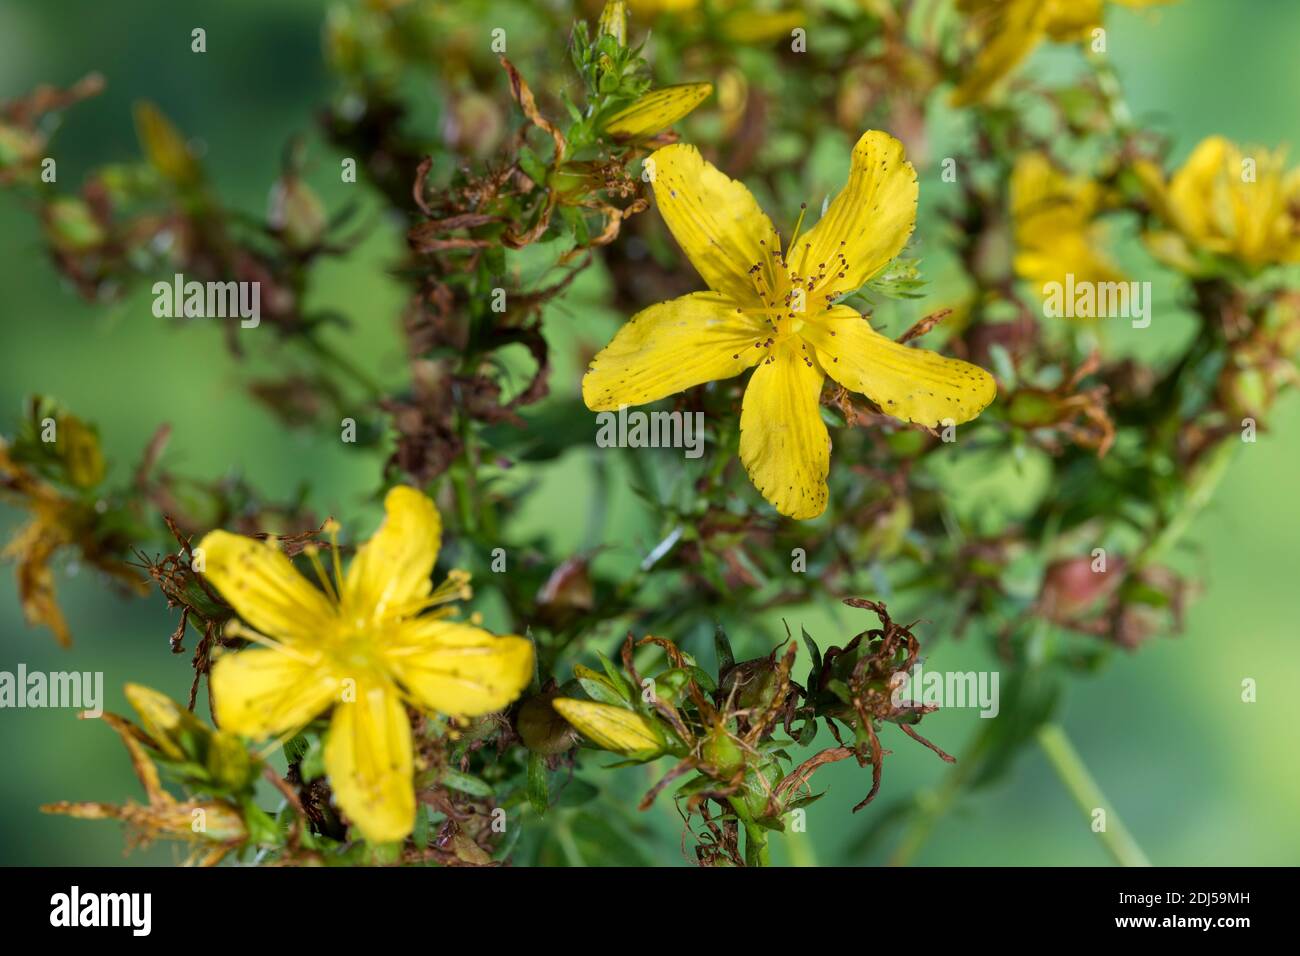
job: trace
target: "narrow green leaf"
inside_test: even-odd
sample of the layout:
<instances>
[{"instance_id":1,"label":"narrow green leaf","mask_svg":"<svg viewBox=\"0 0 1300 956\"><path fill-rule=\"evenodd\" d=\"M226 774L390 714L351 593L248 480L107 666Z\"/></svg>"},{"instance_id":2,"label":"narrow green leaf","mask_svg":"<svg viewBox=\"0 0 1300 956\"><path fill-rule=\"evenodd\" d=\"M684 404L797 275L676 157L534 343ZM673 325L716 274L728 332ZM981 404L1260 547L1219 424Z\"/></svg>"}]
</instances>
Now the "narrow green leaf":
<instances>
[{"instance_id":1,"label":"narrow green leaf","mask_svg":"<svg viewBox=\"0 0 1300 956\"><path fill-rule=\"evenodd\" d=\"M489 797L493 795L493 789L489 784L477 777L447 768L441 771L440 778L441 783L453 789L478 797Z\"/></svg>"},{"instance_id":2,"label":"narrow green leaf","mask_svg":"<svg viewBox=\"0 0 1300 956\"><path fill-rule=\"evenodd\" d=\"M730 641L722 624L718 622L715 629L714 642L718 665L718 672L720 676L726 671L733 667L735 663L734 653Z\"/></svg>"}]
</instances>

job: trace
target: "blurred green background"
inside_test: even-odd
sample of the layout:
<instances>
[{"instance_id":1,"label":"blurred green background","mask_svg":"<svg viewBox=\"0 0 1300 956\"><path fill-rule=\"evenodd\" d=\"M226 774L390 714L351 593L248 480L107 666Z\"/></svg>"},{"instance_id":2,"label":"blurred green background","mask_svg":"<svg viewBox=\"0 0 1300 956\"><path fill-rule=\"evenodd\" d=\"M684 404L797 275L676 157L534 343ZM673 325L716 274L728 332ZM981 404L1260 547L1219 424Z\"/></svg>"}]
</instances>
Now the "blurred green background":
<instances>
[{"instance_id":1,"label":"blurred green background","mask_svg":"<svg viewBox=\"0 0 1300 956\"><path fill-rule=\"evenodd\" d=\"M1300 747L1300 602L1294 566L1300 503L1293 490L1300 465L1300 399L1286 397L1258 443L1242 447L1216 499L1197 521L1181 566L1204 576L1207 587L1180 637L1163 636L1071 688L1063 723L1100 784L1152 861L1160 865L1300 863ZM150 314L147 289L114 306L91 306L75 298L43 256L33 219L12 194L0 196L0 427L10 431L30 393L48 393L98 424L117 475L125 474L160 421L175 427L167 459L172 469L202 477L241 471L273 499L311 480L314 506L368 531L377 514L368 500L381 458L340 445L336 434L285 433L239 387L248 370L229 359L214 327L169 328ZM13 2L0 1L0 100L18 95L42 81L66 86L93 68L108 78L106 94L73 110L54 144L65 189L93 166L135 156L130 106L151 97L206 150L205 162L221 194L235 207L260 216L287 137L312 130L313 113L331 89L319 53L323 5L309 0L173 3ZM1266 145L1300 142L1300 63L1292 49L1300 28L1300 5L1284 0L1188 0L1144 17L1119 8L1109 18L1111 52L1137 117L1173 136L1177 161L1210 132ZM0 862L7 864L110 864L124 861L119 827L40 815L44 801L141 798L124 754L111 730L57 710L0 710ZM121 684L133 679L182 698L190 682L189 657L169 655L166 638L174 623L157 597L127 603L72 567L59 571L60 597L77 642L69 653L23 623L8 565L0 582L0 670L103 670L107 710L124 711ZM1040 754L1030 750L1010 778L962 803L941 822L916 860L929 864L1105 864L1109 859ZM840 764L818 775L829 794L809 811L808 840L792 848L776 840L777 860L849 864L879 862L883 851L863 844L869 818L898 797L941 784L951 769L889 728L884 793L865 814L848 814L869 786L868 773ZM384 225L351 259L324 265L313 293L353 319L337 341L383 381L403 383L404 364L397 324L403 289L385 273L400 252L401 230ZM548 472L524 519L561 556L582 545L584 449ZM602 344L620 318L600 309L602 278L594 271L554 310L589 344ZM820 608L794 609L747 625L749 650L765 649L782 634L781 617L829 642L854 631ZM649 855L657 863L681 863L676 815L663 799L647 817ZM979 720L967 709L927 717L926 735L958 756ZM311 182L332 210L354 197L337 180L337 157L315 148ZM942 642L931 665L958 671L989 667L980 642ZM621 529L631 554L653 543L641 521L629 518ZM179 852L165 845L124 858L131 863L172 862ZM576 389L577 358L559 364L552 390ZM1075 54L1051 49L1039 52L1028 68L1052 70ZM208 30L208 53L191 54L188 34L197 25ZM618 771L629 792L648 783L646 769ZM1156 312L1156 334L1176 334L1179 317ZM1258 703L1240 702L1241 681L1258 681ZM22 516L0 508L0 533L9 534ZM540 38L563 63L565 37ZM266 369L283 358L270 351L252 359ZM519 16L503 2L499 23Z\"/></svg>"}]
</instances>

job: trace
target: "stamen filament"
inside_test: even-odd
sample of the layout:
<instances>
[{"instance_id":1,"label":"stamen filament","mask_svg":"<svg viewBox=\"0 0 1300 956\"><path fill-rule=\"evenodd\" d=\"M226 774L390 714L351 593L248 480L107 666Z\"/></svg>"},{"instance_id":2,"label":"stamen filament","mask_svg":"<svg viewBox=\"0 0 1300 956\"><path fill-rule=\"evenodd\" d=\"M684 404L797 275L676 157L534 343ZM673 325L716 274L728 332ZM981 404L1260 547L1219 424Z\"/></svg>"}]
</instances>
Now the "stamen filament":
<instances>
[{"instance_id":1,"label":"stamen filament","mask_svg":"<svg viewBox=\"0 0 1300 956\"><path fill-rule=\"evenodd\" d=\"M413 617L432 607L459 601L466 601L472 598L473 594L470 584L470 574L462 569L453 569L445 580L427 596L386 609L386 614L393 617ZM446 612L451 614L451 608Z\"/></svg>"},{"instance_id":2,"label":"stamen filament","mask_svg":"<svg viewBox=\"0 0 1300 956\"><path fill-rule=\"evenodd\" d=\"M303 549L308 558L325 593L335 603L339 603L339 597L319 558L319 548L314 545L309 545Z\"/></svg>"},{"instance_id":3,"label":"stamen filament","mask_svg":"<svg viewBox=\"0 0 1300 956\"><path fill-rule=\"evenodd\" d=\"M790 243L789 248L794 248L800 235L801 229L806 213L807 207L807 203L801 203L799 216L796 223Z\"/></svg>"},{"instance_id":4,"label":"stamen filament","mask_svg":"<svg viewBox=\"0 0 1300 956\"><path fill-rule=\"evenodd\" d=\"M224 628L224 634L232 637L245 639L285 654L304 664L313 665L319 662L322 656L319 651L312 655L307 654L289 644L271 638L249 627L237 619L231 619Z\"/></svg>"},{"instance_id":5,"label":"stamen filament","mask_svg":"<svg viewBox=\"0 0 1300 956\"><path fill-rule=\"evenodd\" d=\"M342 603L343 584L344 580L338 543L339 523L331 518L325 523L325 529L330 538L332 562L340 603Z\"/></svg>"}]
</instances>

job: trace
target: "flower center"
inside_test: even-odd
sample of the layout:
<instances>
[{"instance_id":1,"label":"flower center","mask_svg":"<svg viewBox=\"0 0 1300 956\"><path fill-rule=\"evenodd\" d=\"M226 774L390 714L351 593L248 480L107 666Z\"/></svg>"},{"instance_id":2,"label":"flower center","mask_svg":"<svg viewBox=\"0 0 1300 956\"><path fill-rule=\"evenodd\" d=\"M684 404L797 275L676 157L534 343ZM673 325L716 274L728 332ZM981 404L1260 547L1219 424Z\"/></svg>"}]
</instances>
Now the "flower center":
<instances>
[{"instance_id":1,"label":"flower center","mask_svg":"<svg viewBox=\"0 0 1300 956\"><path fill-rule=\"evenodd\" d=\"M377 672L383 670L378 652L381 642L377 640L377 636L368 629L353 627L341 622L339 631L329 653L340 670L358 675Z\"/></svg>"},{"instance_id":2,"label":"flower center","mask_svg":"<svg viewBox=\"0 0 1300 956\"><path fill-rule=\"evenodd\" d=\"M846 243L840 242L838 250L823 261L814 261L812 242L798 240L806 209L804 203L790 243L783 252L780 234L774 230L771 236L759 240L763 255L747 272L758 300L758 306L737 309L742 313L761 317L769 329L769 336L755 342L755 347L771 351L779 342L800 332L806 320L827 311L838 297L853 290L837 287L838 280L845 278L849 270L849 263L843 250Z\"/></svg>"}]
</instances>

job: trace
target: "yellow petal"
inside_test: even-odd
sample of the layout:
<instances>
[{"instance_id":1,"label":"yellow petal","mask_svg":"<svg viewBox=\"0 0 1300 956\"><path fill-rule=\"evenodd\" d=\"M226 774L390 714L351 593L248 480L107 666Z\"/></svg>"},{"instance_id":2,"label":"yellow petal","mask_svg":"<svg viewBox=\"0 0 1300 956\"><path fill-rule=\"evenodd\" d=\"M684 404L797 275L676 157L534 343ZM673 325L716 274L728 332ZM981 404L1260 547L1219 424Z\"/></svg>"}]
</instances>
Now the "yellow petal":
<instances>
[{"instance_id":1,"label":"yellow petal","mask_svg":"<svg viewBox=\"0 0 1300 956\"><path fill-rule=\"evenodd\" d=\"M414 613L433 588L430 578L440 548L441 524L437 508L427 496L412 487L396 486L389 491L385 499L385 518L380 528L358 551L347 571L343 592L345 618L372 621L384 620Z\"/></svg>"},{"instance_id":2,"label":"yellow petal","mask_svg":"<svg viewBox=\"0 0 1300 956\"><path fill-rule=\"evenodd\" d=\"M751 479L763 496L781 513L800 520L815 517L825 510L828 494L825 478L829 470L830 440L820 414L820 395L824 374L808 347L794 337L781 341L751 376L743 398L739 454Z\"/></svg>"},{"instance_id":3,"label":"yellow petal","mask_svg":"<svg viewBox=\"0 0 1300 956\"><path fill-rule=\"evenodd\" d=\"M1197 256L1185 237L1181 233L1170 230L1155 230L1143 234L1143 240L1153 257L1173 268L1190 275L1198 275L1206 271L1206 266Z\"/></svg>"},{"instance_id":4,"label":"yellow petal","mask_svg":"<svg viewBox=\"0 0 1300 956\"><path fill-rule=\"evenodd\" d=\"M805 26L808 15L801 9L782 11L762 11L751 8L731 13L723 18L721 32L728 40L743 44L759 44L779 38L789 38L794 28Z\"/></svg>"},{"instance_id":5,"label":"yellow petal","mask_svg":"<svg viewBox=\"0 0 1300 956\"><path fill-rule=\"evenodd\" d=\"M183 758L184 752L177 739L183 735L206 736L209 732L193 714L162 693L143 685L128 683L124 689L125 696L140 717L144 728L158 750L174 760Z\"/></svg>"},{"instance_id":6,"label":"yellow petal","mask_svg":"<svg viewBox=\"0 0 1300 956\"><path fill-rule=\"evenodd\" d=\"M1143 195L1150 204L1153 210L1164 219L1169 220L1167 186L1163 172L1160 166L1152 160L1139 157L1131 163L1130 169L1137 181Z\"/></svg>"},{"instance_id":7,"label":"yellow petal","mask_svg":"<svg viewBox=\"0 0 1300 956\"><path fill-rule=\"evenodd\" d=\"M979 49L974 61L951 97L952 106L961 107L986 99L993 90L1029 53L1043 38L1051 11L1050 5L1039 0L975 0L959 5L962 10L972 16Z\"/></svg>"},{"instance_id":8,"label":"yellow petal","mask_svg":"<svg viewBox=\"0 0 1300 956\"><path fill-rule=\"evenodd\" d=\"M628 0L629 7L640 16L649 18L661 13L682 13L690 10L698 6L702 0Z\"/></svg>"},{"instance_id":9,"label":"yellow petal","mask_svg":"<svg viewBox=\"0 0 1300 956\"><path fill-rule=\"evenodd\" d=\"M1231 240L1234 252L1241 261L1253 266L1287 260L1290 252L1289 245L1295 234L1295 219L1289 207L1283 152L1252 148L1250 157L1255 163L1255 182L1244 182L1241 173L1244 154L1234 157L1231 168L1237 171L1236 177L1225 182L1225 191L1230 197L1231 210L1230 221L1226 234Z\"/></svg>"},{"instance_id":10,"label":"yellow petal","mask_svg":"<svg viewBox=\"0 0 1300 956\"><path fill-rule=\"evenodd\" d=\"M1102 25L1103 0L1049 0L1044 5L1048 10L1045 28L1051 38L1059 42L1071 42L1087 38L1092 30Z\"/></svg>"},{"instance_id":11,"label":"yellow petal","mask_svg":"<svg viewBox=\"0 0 1300 956\"><path fill-rule=\"evenodd\" d=\"M609 345L594 357L582 382L584 401L592 411L615 410L621 405L637 405L656 400L706 382L734 377L755 364L762 355L754 343L767 337L768 328L757 316L738 312L734 302L715 293L695 293L649 307L636 314L619 331Z\"/></svg>"},{"instance_id":12,"label":"yellow petal","mask_svg":"<svg viewBox=\"0 0 1300 956\"><path fill-rule=\"evenodd\" d=\"M1066 282L1066 275L1073 275L1076 282L1120 282L1124 277L1102 252L1104 229L1092 219L1101 203L1101 190L1097 183L1085 177L1067 175L1055 166L1046 155L1034 151L1018 158L1011 177L1010 198L1018 249L1014 264L1018 274L1041 289L1048 282Z\"/></svg>"},{"instance_id":13,"label":"yellow petal","mask_svg":"<svg viewBox=\"0 0 1300 956\"><path fill-rule=\"evenodd\" d=\"M816 275L824 268L828 275L827 288L841 294L856 290L878 272L904 248L915 225L918 188L915 171L905 159L903 144L885 132L867 131L853 148L849 181L811 231L787 251L786 259L793 271L802 276Z\"/></svg>"},{"instance_id":14,"label":"yellow petal","mask_svg":"<svg viewBox=\"0 0 1300 956\"><path fill-rule=\"evenodd\" d=\"M886 414L908 421L936 427L949 419L957 425L975 418L996 396L996 384L989 372L969 363L898 343L873 330L866 319L847 306L839 306L807 323L801 333L815 348L824 368L840 385L871 398Z\"/></svg>"},{"instance_id":15,"label":"yellow petal","mask_svg":"<svg viewBox=\"0 0 1300 956\"><path fill-rule=\"evenodd\" d=\"M619 139L642 139L655 134L669 127L690 113L712 93L711 83L688 83L669 86L653 90L641 97L629 106L610 117L604 124L604 132Z\"/></svg>"},{"instance_id":16,"label":"yellow petal","mask_svg":"<svg viewBox=\"0 0 1300 956\"><path fill-rule=\"evenodd\" d=\"M16 557L18 561L17 573L19 598L24 617L28 624L45 626L52 631L61 647L69 647L72 642L69 627L58 603L53 572L50 565L54 555L67 541L66 533L56 525L38 517L20 530L0 554L4 558Z\"/></svg>"},{"instance_id":17,"label":"yellow petal","mask_svg":"<svg viewBox=\"0 0 1300 956\"><path fill-rule=\"evenodd\" d=\"M1085 232L1064 233L1052 239L1041 241L1035 246L1017 251L1014 262L1016 273L1031 283L1038 294L1043 294L1047 282L1067 283L1067 276L1072 275L1076 283L1103 283L1125 281L1125 276L1096 248L1101 242L1101 231L1095 228Z\"/></svg>"},{"instance_id":18,"label":"yellow petal","mask_svg":"<svg viewBox=\"0 0 1300 956\"><path fill-rule=\"evenodd\" d=\"M216 719L220 729L258 739L299 729L327 709L339 696L340 682L328 672L295 654L272 649L250 649L223 655L215 662L210 677Z\"/></svg>"},{"instance_id":19,"label":"yellow petal","mask_svg":"<svg viewBox=\"0 0 1300 956\"><path fill-rule=\"evenodd\" d=\"M1228 140L1218 135L1208 137L1199 143L1181 168L1172 176L1168 192L1168 209L1174 220L1173 224L1192 240L1205 243L1212 239L1217 231L1214 221L1214 197L1223 190L1219 187L1235 148Z\"/></svg>"},{"instance_id":20,"label":"yellow petal","mask_svg":"<svg viewBox=\"0 0 1300 956\"><path fill-rule=\"evenodd\" d=\"M401 841L413 830L415 815L412 735L406 711L397 695L386 687L359 687L356 702L336 705L324 753L325 768L338 806L370 843Z\"/></svg>"},{"instance_id":21,"label":"yellow petal","mask_svg":"<svg viewBox=\"0 0 1300 956\"><path fill-rule=\"evenodd\" d=\"M1100 186L1088 178L1068 175L1056 167L1047 156L1040 152L1021 154L1013 169L1010 184L1010 202L1018 242L1056 235L1063 231L1079 229L1091 221L1101 202Z\"/></svg>"},{"instance_id":22,"label":"yellow petal","mask_svg":"<svg viewBox=\"0 0 1300 956\"><path fill-rule=\"evenodd\" d=\"M675 144L659 149L647 159L659 211L680 247L711 290L726 295L740 303L758 303L758 296L749 269L766 258L776 239L774 227L745 186L707 163L693 145Z\"/></svg>"},{"instance_id":23,"label":"yellow petal","mask_svg":"<svg viewBox=\"0 0 1300 956\"><path fill-rule=\"evenodd\" d=\"M400 630L396 645L385 654L391 671L421 704L442 714L461 716L476 716L502 709L518 697L531 681L534 671L532 642L519 636L495 636L482 629L460 623L431 620L411 621Z\"/></svg>"},{"instance_id":24,"label":"yellow petal","mask_svg":"<svg viewBox=\"0 0 1300 956\"><path fill-rule=\"evenodd\" d=\"M567 698L556 698L552 703L553 708L576 729L600 748L627 755L639 755L662 752L664 742L655 725L636 712L610 704Z\"/></svg>"},{"instance_id":25,"label":"yellow petal","mask_svg":"<svg viewBox=\"0 0 1300 956\"><path fill-rule=\"evenodd\" d=\"M203 553L204 576L243 619L267 635L285 640L309 642L318 641L335 616L334 609L321 591L302 577L281 550L271 543L218 530L205 535L199 546Z\"/></svg>"},{"instance_id":26,"label":"yellow petal","mask_svg":"<svg viewBox=\"0 0 1300 956\"><path fill-rule=\"evenodd\" d=\"M191 186L201 178L201 169L181 134L155 105L146 101L135 103L134 111L137 134L146 157L159 173L177 185Z\"/></svg>"}]
</instances>

